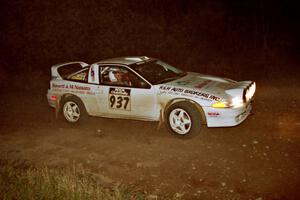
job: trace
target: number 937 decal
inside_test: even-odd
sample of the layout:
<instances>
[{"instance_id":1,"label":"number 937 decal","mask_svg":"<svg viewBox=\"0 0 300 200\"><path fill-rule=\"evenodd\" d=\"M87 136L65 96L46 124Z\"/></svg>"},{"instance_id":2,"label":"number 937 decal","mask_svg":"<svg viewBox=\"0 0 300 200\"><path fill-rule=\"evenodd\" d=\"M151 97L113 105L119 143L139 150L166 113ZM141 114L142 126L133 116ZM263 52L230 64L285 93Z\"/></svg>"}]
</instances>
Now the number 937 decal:
<instances>
[{"instance_id":1,"label":"number 937 decal","mask_svg":"<svg viewBox=\"0 0 300 200\"><path fill-rule=\"evenodd\" d=\"M127 110L131 110L130 92L130 89L116 88L109 88L109 108L116 109Z\"/></svg>"}]
</instances>

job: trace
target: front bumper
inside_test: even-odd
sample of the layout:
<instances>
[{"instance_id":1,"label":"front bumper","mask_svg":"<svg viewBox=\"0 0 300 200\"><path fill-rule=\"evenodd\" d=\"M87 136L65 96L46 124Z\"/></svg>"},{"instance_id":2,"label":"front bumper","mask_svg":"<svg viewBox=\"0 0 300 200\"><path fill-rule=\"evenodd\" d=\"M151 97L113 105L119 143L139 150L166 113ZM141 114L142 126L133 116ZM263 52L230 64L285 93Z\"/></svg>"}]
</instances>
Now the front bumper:
<instances>
[{"instance_id":1,"label":"front bumper","mask_svg":"<svg viewBox=\"0 0 300 200\"><path fill-rule=\"evenodd\" d=\"M244 121L249 115L251 111L252 107L250 102L248 103L243 105L243 106L236 108L220 108L220 109L209 107L204 107L204 109L206 116L207 126L210 127L229 127L238 125Z\"/></svg>"}]
</instances>

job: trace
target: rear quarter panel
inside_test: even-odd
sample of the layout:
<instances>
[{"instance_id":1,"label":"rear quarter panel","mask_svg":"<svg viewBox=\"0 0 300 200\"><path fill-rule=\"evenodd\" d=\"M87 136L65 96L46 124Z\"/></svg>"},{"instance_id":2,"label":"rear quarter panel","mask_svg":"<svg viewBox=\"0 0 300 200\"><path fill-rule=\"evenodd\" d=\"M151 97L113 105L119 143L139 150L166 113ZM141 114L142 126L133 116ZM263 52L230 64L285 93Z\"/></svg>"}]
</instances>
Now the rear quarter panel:
<instances>
[{"instance_id":1,"label":"rear quarter panel","mask_svg":"<svg viewBox=\"0 0 300 200\"><path fill-rule=\"evenodd\" d=\"M57 95L59 101L61 101L63 96L68 95L74 95L80 98L82 101L87 111L90 115L94 115L98 110L98 108L95 95L95 89L96 85L94 85L86 83L81 83L72 81L60 80L52 80L50 83L50 90L48 91L48 95L50 94L49 93L53 95Z\"/></svg>"}]
</instances>

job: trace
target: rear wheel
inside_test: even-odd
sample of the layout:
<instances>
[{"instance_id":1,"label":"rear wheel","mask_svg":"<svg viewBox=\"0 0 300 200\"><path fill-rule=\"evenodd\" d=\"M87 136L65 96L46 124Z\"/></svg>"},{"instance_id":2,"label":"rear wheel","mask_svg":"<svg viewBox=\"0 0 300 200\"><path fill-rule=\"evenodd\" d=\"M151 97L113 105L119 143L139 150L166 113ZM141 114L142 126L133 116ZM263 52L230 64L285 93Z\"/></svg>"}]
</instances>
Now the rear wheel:
<instances>
[{"instance_id":1,"label":"rear wheel","mask_svg":"<svg viewBox=\"0 0 300 200\"><path fill-rule=\"evenodd\" d=\"M67 98L63 100L62 107L62 113L65 120L70 123L76 123L82 121L87 115L85 108L83 104L79 98L71 97L67 97Z\"/></svg>"},{"instance_id":2,"label":"rear wheel","mask_svg":"<svg viewBox=\"0 0 300 200\"><path fill-rule=\"evenodd\" d=\"M201 115L196 107L192 104L188 102L179 102L172 105L167 109L166 114L165 122L170 132L179 136L191 136L195 135L199 133L201 129Z\"/></svg>"}]
</instances>

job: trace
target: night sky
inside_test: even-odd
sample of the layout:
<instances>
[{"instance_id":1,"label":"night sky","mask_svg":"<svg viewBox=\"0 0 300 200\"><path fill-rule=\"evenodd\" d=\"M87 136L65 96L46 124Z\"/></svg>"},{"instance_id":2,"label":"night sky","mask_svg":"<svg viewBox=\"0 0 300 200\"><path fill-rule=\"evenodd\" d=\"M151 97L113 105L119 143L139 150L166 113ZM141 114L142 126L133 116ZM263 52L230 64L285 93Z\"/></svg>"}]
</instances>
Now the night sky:
<instances>
[{"instance_id":1,"label":"night sky","mask_svg":"<svg viewBox=\"0 0 300 200\"><path fill-rule=\"evenodd\" d=\"M258 77L260 73L252 73L260 69L264 73L270 70L269 66L284 68L288 71L295 70L298 62L299 24L297 19L298 7L291 2L262 0L242 1L237 0L223 1L219 0L213 1L172 0L132 1L91 0L87 1L67 0L63 1L17 0L6 0L1 3L1 73L21 73L37 71L43 74L49 74L50 66L56 63L75 60L80 60L90 63L106 58L133 55L145 55L159 58L185 70L233 76L239 71L243 70Z\"/></svg>"}]
</instances>

